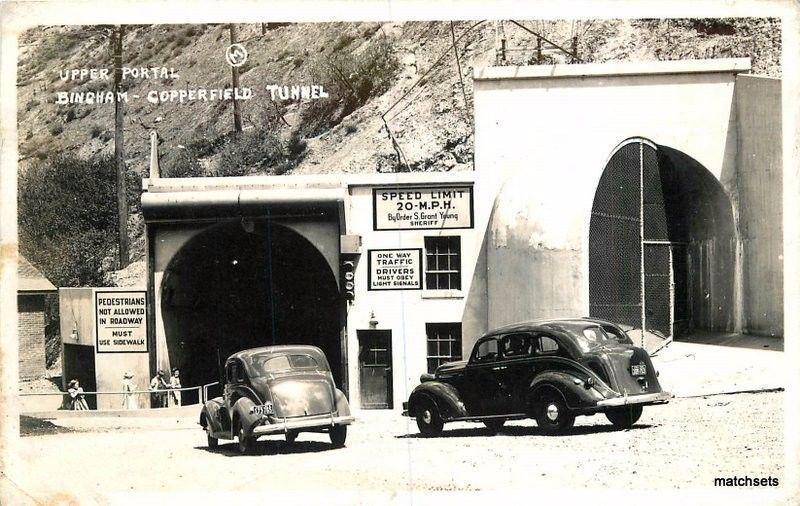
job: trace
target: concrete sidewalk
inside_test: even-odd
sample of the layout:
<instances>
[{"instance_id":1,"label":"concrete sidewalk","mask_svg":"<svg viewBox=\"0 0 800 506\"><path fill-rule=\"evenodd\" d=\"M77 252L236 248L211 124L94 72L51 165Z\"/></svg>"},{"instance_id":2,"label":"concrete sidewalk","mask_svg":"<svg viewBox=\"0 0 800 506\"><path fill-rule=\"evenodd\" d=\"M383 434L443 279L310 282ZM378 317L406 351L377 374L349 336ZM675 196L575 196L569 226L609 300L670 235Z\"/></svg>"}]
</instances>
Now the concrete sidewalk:
<instances>
[{"instance_id":1,"label":"concrete sidewalk","mask_svg":"<svg viewBox=\"0 0 800 506\"><path fill-rule=\"evenodd\" d=\"M762 338L746 336L735 336L717 340L702 338L697 340L672 342L651 358L660 374L659 380L663 388L679 397L687 397L786 388L786 377L784 363L784 353L773 349L782 349L782 343L779 339ZM766 348L764 343L771 343L770 347Z\"/></svg>"}]
</instances>

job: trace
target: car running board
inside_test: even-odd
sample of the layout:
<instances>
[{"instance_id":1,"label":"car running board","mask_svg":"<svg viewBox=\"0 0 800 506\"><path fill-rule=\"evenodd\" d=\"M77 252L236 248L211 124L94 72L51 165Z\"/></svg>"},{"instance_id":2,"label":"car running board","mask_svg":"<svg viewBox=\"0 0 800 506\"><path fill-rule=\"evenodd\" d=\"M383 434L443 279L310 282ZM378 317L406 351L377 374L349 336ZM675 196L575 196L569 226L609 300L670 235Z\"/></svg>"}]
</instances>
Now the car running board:
<instances>
[{"instance_id":1,"label":"car running board","mask_svg":"<svg viewBox=\"0 0 800 506\"><path fill-rule=\"evenodd\" d=\"M511 414L492 415L478 416L460 417L448 419L448 421L473 421L477 422L495 419L512 420L531 418L531 414L521 413Z\"/></svg>"}]
</instances>

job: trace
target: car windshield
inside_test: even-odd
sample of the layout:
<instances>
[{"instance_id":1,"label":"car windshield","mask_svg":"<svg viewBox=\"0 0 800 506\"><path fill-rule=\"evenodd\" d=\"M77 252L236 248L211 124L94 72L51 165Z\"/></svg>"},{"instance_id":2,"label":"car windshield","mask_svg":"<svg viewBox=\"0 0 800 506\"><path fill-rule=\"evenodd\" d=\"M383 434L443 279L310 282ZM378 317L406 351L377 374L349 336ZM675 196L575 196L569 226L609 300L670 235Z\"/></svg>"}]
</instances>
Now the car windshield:
<instances>
[{"instance_id":1,"label":"car windshield","mask_svg":"<svg viewBox=\"0 0 800 506\"><path fill-rule=\"evenodd\" d=\"M610 336L599 326L586 327L579 336L578 342L582 350L586 352L596 347L608 344L614 344L619 342L611 336Z\"/></svg>"},{"instance_id":2,"label":"car windshield","mask_svg":"<svg viewBox=\"0 0 800 506\"><path fill-rule=\"evenodd\" d=\"M325 370L325 367L320 365L315 358L307 354L296 353L280 355L268 354L255 355L250 358L250 364L254 371L254 376L258 377L276 373L297 370Z\"/></svg>"}]
</instances>

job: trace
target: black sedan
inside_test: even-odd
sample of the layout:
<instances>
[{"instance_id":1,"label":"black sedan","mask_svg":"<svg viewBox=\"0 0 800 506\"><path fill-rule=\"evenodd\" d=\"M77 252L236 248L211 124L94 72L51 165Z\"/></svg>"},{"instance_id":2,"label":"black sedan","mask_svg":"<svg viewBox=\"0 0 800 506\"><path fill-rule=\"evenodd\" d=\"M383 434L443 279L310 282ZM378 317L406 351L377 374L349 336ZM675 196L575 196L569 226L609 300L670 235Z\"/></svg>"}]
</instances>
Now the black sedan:
<instances>
[{"instance_id":1,"label":"black sedan","mask_svg":"<svg viewBox=\"0 0 800 506\"><path fill-rule=\"evenodd\" d=\"M441 433L444 423L454 421L481 421L492 431L497 431L510 419L534 418L545 433L559 433L572 426L576 416L604 413L611 423L620 428L630 427L641 417L643 406L667 403L673 395L662 390L649 355L644 349L634 346L627 334L614 323L597 319L581 318L544 320L514 324L491 331L478 339L468 360L443 364L432 375L424 374L404 405L404 414L415 418L423 436L434 436Z\"/></svg>"}]
</instances>

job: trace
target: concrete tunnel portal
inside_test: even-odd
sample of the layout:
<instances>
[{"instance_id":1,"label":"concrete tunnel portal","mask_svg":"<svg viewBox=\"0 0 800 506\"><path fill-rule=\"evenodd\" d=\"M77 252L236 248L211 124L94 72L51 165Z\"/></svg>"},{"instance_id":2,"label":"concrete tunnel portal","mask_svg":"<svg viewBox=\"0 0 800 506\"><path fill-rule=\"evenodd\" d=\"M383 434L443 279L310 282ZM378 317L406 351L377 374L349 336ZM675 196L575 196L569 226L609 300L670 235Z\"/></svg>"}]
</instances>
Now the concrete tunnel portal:
<instances>
[{"instance_id":1,"label":"concrete tunnel portal","mask_svg":"<svg viewBox=\"0 0 800 506\"><path fill-rule=\"evenodd\" d=\"M343 314L337 281L330 264L314 244L290 227L267 220L253 220L246 222L235 220L211 226L188 241L169 262L160 287L162 316L170 366L180 368L183 386L196 386L219 381L226 358L234 352L249 348L277 344L310 344L320 347L328 358L335 381L341 386L344 377L341 341Z\"/></svg>"}]
</instances>

